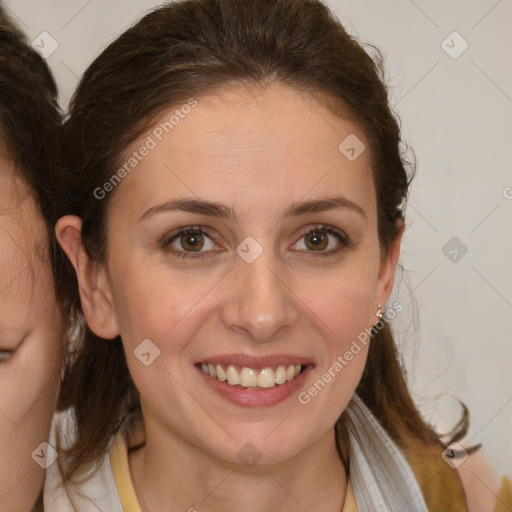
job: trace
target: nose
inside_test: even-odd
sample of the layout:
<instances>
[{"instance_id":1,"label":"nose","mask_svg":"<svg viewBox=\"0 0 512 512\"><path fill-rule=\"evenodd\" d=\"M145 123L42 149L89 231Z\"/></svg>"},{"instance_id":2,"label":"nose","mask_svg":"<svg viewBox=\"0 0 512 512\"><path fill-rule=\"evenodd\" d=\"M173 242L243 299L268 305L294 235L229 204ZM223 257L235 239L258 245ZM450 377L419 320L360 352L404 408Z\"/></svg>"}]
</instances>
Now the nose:
<instances>
[{"instance_id":1,"label":"nose","mask_svg":"<svg viewBox=\"0 0 512 512\"><path fill-rule=\"evenodd\" d=\"M279 331L294 327L299 317L299 308L300 300L294 292L288 272L270 250L265 250L253 263L248 263L241 258L237 257L236 266L230 274L230 278L224 283L225 299L221 305L222 319L226 327L249 335L252 341L263 343L272 342Z\"/></svg>"}]
</instances>

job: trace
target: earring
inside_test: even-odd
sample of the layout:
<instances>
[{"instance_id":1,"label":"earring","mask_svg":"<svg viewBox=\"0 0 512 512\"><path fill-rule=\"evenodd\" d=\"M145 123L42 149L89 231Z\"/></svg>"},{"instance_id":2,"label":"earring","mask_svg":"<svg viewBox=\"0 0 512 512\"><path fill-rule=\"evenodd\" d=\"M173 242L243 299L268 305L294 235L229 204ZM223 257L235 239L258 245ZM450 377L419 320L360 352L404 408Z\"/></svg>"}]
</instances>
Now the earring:
<instances>
[{"instance_id":1,"label":"earring","mask_svg":"<svg viewBox=\"0 0 512 512\"><path fill-rule=\"evenodd\" d=\"M378 306L378 310L376 314L377 317L382 318L383 316L383 311L380 304Z\"/></svg>"}]
</instances>

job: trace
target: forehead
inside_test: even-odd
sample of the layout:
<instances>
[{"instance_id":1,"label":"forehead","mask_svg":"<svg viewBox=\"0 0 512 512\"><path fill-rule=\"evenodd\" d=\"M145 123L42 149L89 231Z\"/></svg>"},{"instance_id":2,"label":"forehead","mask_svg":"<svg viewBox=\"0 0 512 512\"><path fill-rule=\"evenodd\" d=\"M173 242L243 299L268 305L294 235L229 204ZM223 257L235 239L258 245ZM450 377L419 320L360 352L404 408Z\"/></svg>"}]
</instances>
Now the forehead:
<instances>
[{"instance_id":1,"label":"forehead","mask_svg":"<svg viewBox=\"0 0 512 512\"><path fill-rule=\"evenodd\" d=\"M20 170L16 166L2 138L0 136L0 228L5 232L9 232L21 243L37 234L41 231L42 222L36 204L35 198L31 188L27 183Z\"/></svg>"},{"instance_id":2,"label":"forehead","mask_svg":"<svg viewBox=\"0 0 512 512\"><path fill-rule=\"evenodd\" d=\"M1 122L0 124L0 215L5 214L7 209L15 216L26 215L30 210L26 208L17 208L25 199L29 198L32 203L34 198L31 188L26 181L21 170L17 167L10 150L5 140L1 135Z\"/></svg>"},{"instance_id":3,"label":"forehead","mask_svg":"<svg viewBox=\"0 0 512 512\"><path fill-rule=\"evenodd\" d=\"M42 261L40 248L42 243L46 243L46 234L44 226L37 209L32 193L20 175L16 173L12 161L0 158L0 325L4 327L16 321L24 321L25 316L19 317L26 310L27 301L32 295L34 284L34 271L38 276L42 267L46 268L49 264Z\"/></svg>"},{"instance_id":4,"label":"forehead","mask_svg":"<svg viewBox=\"0 0 512 512\"><path fill-rule=\"evenodd\" d=\"M150 207L149 202L177 195L194 195L205 197L215 192L215 198L231 204L241 199L246 205L253 199L257 201L289 199L296 201L309 194L344 192L354 201L366 203L374 198L369 151L360 149L368 147L364 134L353 122L335 115L312 97L284 85L273 85L263 89L229 88L195 99L195 107L190 101L165 112L150 130L129 147L119 166L128 170L122 184L123 196L146 196L144 207ZM350 159L342 152L346 140L359 142L357 159Z\"/></svg>"}]
</instances>

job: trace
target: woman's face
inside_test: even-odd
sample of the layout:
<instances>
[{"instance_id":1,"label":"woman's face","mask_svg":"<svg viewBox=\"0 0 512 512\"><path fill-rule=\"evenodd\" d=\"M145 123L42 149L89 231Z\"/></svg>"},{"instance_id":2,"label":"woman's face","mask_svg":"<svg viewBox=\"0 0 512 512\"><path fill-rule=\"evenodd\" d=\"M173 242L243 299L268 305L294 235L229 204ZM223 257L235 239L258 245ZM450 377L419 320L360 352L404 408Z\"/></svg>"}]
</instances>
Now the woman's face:
<instances>
[{"instance_id":1,"label":"woman's face","mask_svg":"<svg viewBox=\"0 0 512 512\"><path fill-rule=\"evenodd\" d=\"M101 189L112 194L108 219L107 264L83 285L82 299L90 327L105 338L121 334L131 374L140 393L147 435L171 436L221 459L239 462L251 457L267 464L285 460L325 436L332 436L332 427L354 393L365 366L367 346L362 343L349 360L344 356L362 331L376 324L378 304L385 304L390 294L399 241L387 260L380 262L376 202L366 138L354 124L339 118L289 87L274 85L258 92L233 89L191 101L164 114L158 124L131 146L123 162L122 182ZM218 377L203 372L208 363ZM293 377L294 366L301 366L301 375ZM187 228L192 234L178 235Z\"/></svg>"},{"instance_id":2,"label":"woman's face","mask_svg":"<svg viewBox=\"0 0 512 512\"><path fill-rule=\"evenodd\" d=\"M47 441L58 389L60 362L61 323L55 299L51 270L47 255L47 240L44 227L29 189L19 175L15 174L14 166L7 157L5 148L0 145L0 390L0 510L25 511L32 507L41 488L44 476L44 466L54 460L46 445L40 444Z\"/></svg>"}]
</instances>

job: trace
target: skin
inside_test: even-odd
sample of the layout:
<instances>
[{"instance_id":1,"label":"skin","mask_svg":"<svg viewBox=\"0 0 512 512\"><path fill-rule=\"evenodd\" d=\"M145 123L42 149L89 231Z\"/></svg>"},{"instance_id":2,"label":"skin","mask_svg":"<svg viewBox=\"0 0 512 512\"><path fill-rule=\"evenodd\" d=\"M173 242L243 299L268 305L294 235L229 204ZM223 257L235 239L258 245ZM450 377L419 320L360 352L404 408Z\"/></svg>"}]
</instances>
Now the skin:
<instances>
[{"instance_id":1,"label":"skin","mask_svg":"<svg viewBox=\"0 0 512 512\"><path fill-rule=\"evenodd\" d=\"M0 461L0 510L25 512L31 509L41 489L45 471L37 464L31 455L41 443L48 440L52 415L56 404L60 371L61 321L55 299L52 276L46 246L46 232L30 191L7 156L5 147L0 143L0 387Z\"/></svg>"},{"instance_id":2,"label":"skin","mask_svg":"<svg viewBox=\"0 0 512 512\"><path fill-rule=\"evenodd\" d=\"M308 405L300 405L295 395L271 407L242 407L229 402L207 386L193 364L207 357L236 353L257 355L288 354L306 357L315 365L300 391L306 390L347 350L360 332L376 324L378 304L385 305L391 292L400 245L401 233L385 258L381 259L377 230L377 207L368 148L352 163L337 148L349 134L354 134L369 148L365 135L352 123L335 116L318 103L289 87L275 84L259 91L236 87L198 98L198 104L117 186L109 200L107 259L102 265L89 259L80 244L81 219L71 216L61 218L57 226L57 238L77 271L84 312L91 330L106 339L121 335L132 377L140 393L147 439L144 447L130 452L130 470L142 510L187 510L236 511L243 502L245 512L268 510L342 510L346 487L346 474L335 447L334 424L352 397L363 371L368 348L364 348ZM230 205L236 213L235 220L187 212L165 211L139 219L148 210L173 198L197 197ZM189 225L209 227L212 237L204 236L203 259L183 259L162 246L162 239ZM335 196L341 195L363 208L364 216L346 207L283 219L283 212L292 203ZM311 249L311 237L304 234L320 222L346 233L352 244L345 248L336 237L320 230L328 238L327 257ZM250 265L236 254L236 247L249 235L263 247L263 253ZM147 367L134 356L134 349L148 337L161 350L160 357ZM262 454L258 465L242 465L236 453L250 441ZM150 131L128 149L128 153L140 147ZM170 247L185 253L178 236ZM161 118L169 119L173 108Z\"/></svg>"},{"instance_id":3,"label":"skin","mask_svg":"<svg viewBox=\"0 0 512 512\"><path fill-rule=\"evenodd\" d=\"M468 512L494 511L497 504L497 498L501 485L500 480L491 465L487 457L479 451L471 453L471 454L457 469L463 485L468 504Z\"/></svg>"}]
</instances>

